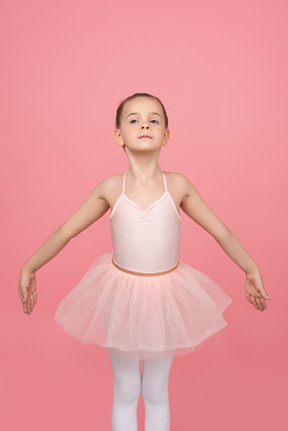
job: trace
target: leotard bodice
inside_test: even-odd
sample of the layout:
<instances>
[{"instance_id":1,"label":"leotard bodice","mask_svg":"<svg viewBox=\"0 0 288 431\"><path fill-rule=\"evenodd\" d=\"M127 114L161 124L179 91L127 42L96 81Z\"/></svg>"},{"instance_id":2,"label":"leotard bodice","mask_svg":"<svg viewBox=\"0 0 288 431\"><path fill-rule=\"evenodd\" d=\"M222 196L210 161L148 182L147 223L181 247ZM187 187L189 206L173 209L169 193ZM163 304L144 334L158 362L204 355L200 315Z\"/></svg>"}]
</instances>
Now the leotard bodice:
<instances>
[{"instance_id":1,"label":"leotard bodice","mask_svg":"<svg viewBox=\"0 0 288 431\"><path fill-rule=\"evenodd\" d=\"M146 273L155 273L168 270L176 266L179 259L179 254L181 231L181 218L176 208L174 201L167 188L166 176L162 171L165 188L164 194L146 209L142 209L134 202L125 195L125 187L126 171L123 176L123 186L122 191L113 208L110 215L112 240L113 244L113 259L115 263L121 267L131 271Z\"/></svg>"}]
</instances>

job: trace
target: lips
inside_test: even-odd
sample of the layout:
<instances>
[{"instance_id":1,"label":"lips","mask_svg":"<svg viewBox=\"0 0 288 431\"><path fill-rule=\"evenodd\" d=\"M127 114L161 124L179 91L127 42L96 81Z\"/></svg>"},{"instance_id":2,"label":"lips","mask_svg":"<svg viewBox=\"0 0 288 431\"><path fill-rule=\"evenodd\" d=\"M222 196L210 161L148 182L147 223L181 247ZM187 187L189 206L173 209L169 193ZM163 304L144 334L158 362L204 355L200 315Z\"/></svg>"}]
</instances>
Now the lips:
<instances>
[{"instance_id":1,"label":"lips","mask_svg":"<svg viewBox=\"0 0 288 431\"><path fill-rule=\"evenodd\" d=\"M148 139L146 138L152 139L151 136L145 135L143 135L138 138L140 139L145 138Z\"/></svg>"}]
</instances>

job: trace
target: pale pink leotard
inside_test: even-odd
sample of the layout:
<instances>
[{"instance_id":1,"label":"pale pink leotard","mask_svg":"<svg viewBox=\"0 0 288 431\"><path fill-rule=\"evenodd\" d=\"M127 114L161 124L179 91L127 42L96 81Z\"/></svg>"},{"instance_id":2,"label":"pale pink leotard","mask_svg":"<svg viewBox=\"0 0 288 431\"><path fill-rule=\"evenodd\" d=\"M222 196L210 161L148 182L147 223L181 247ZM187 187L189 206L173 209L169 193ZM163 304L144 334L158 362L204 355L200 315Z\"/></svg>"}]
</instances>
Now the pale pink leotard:
<instances>
[{"instance_id":1,"label":"pale pink leotard","mask_svg":"<svg viewBox=\"0 0 288 431\"><path fill-rule=\"evenodd\" d=\"M77 285L60 303L54 319L70 334L85 344L94 343L99 346L113 348L120 357L131 359L141 359L157 357L165 357L172 352L176 355L182 355L193 351L202 345L203 341L225 327L227 323L221 314L231 302L231 298L210 278L179 259L179 252L181 228L181 219L172 197L168 191L165 175L162 171L165 189L164 194L146 209L142 209L125 195L125 186L126 172L123 176L123 189L110 214L113 251L97 257Z\"/></svg>"},{"instance_id":2,"label":"pale pink leotard","mask_svg":"<svg viewBox=\"0 0 288 431\"><path fill-rule=\"evenodd\" d=\"M115 204L110 214L111 226L111 232L113 244L113 259L118 266L132 271L146 273L155 273L168 270L176 266L179 259L179 252L181 233L181 218L177 210L173 199L167 188L166 176L162 171L164 181L165 191L161 197L144 210L137 204L128 198L125 193L125 187L126 171L123 176L123 185L122 192Z\"/></svg>"}]
</instances>

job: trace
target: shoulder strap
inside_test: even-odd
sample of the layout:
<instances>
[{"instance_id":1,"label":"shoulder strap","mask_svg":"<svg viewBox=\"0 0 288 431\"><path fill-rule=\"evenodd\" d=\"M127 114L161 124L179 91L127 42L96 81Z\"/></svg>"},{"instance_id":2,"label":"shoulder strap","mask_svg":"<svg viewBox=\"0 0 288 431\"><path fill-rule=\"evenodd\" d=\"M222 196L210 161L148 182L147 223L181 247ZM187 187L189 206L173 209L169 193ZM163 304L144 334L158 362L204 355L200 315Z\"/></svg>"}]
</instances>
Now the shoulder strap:
<instances>
[{"instance_id":1,"label":"shoulder strap","mask_svg":"<svg viewBox=\"0 0 288 431\"><path fill-rule=\"evenodd\" d=\"M123 195L125 193L125 189L126 175L126 170L123 176L123 180L122 193Z\"/></svg>"},{"instance_id":2,"label":"shoulder strap","mask_svg":"<svg viewBox=\"0 0 288 431\"><path fill-rule=\"evenodd\" d=\"M168 192L167 188L167 184L166 177L163 171L162 172L164 181L165 191L166 192Z\"/></svg>"}]
</instances>

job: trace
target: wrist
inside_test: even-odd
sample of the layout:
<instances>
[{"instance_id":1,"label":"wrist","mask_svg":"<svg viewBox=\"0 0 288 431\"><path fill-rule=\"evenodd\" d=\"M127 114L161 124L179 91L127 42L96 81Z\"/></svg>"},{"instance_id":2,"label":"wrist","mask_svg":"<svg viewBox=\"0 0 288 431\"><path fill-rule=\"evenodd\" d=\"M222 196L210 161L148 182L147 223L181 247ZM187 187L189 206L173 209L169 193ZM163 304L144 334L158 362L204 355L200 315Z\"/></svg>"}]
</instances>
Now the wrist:
<instances>
[{"instance_id":1,"label":"wrist","mask_svg":"<svg viewBox=\"0 0 288 431\"><path fill-rule=\"evenodd\" d=\"M248 269L248 271L245 271L247 277L248 274L249 275L260 275L261 271L260 273L260 268L255 264L254 266Z\"/></svg>"},{"instance_id":2,"label":"wrist","mask_svg":"<svg viewBox=\"0 0 288 431\"><path fill-rule=\"evenodd\" d=\"M34 271L25 264L24 264L22 268L21 267L21 272L24 273L31 274L35 272L36 271Z\"/></svg>"}]
</instances>

